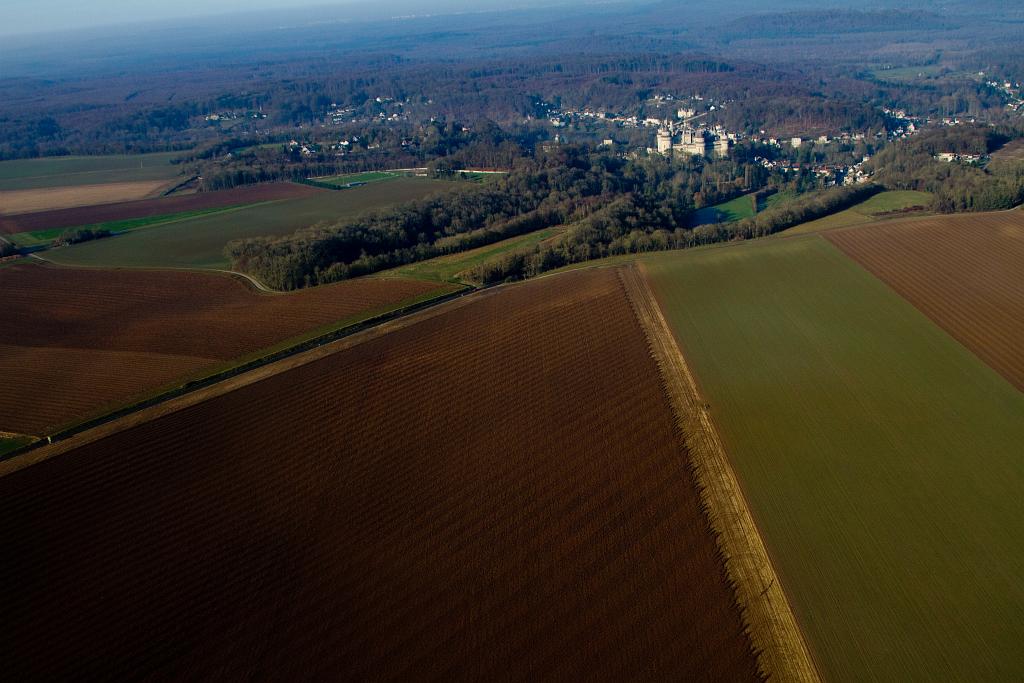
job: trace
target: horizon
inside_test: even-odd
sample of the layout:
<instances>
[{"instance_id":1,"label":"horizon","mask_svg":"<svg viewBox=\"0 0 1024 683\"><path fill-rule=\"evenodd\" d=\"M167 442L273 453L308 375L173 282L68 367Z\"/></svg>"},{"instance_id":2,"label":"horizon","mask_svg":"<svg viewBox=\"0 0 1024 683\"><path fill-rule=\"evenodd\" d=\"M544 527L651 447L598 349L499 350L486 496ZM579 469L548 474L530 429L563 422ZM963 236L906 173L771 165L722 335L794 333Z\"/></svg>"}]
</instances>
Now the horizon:
<instances>
[{"instance_id":1,"label":"horizon","mask_svg":"<svg viewBox=\"0 0 1024 683\"><path fill-rule=\"evenodd\" d=\"M128 0L106 0L83 6L73 0L45 0L39 3L28 0L14 0L0 7L0 37L17 38L137 26L142 27L167 23L179 24L222 17L278 17L289 12L304 13L356 10L356 15L350 18L359 21L387 20L417 16L432 16L460 13L501 11L532 8L550 8L569 5L641 3L645 0L618 0L596 3L592 0L559 0L555 2L541 2L537 0L521 0L512 4L491 0L442 0L421 8L422 2L418 0L389 0L383 4L362 0L299 0L293 3L286 0L229 0L213 5L194 0L189 0L169 6L147 7Z\"/></svg>"}]
</instances>

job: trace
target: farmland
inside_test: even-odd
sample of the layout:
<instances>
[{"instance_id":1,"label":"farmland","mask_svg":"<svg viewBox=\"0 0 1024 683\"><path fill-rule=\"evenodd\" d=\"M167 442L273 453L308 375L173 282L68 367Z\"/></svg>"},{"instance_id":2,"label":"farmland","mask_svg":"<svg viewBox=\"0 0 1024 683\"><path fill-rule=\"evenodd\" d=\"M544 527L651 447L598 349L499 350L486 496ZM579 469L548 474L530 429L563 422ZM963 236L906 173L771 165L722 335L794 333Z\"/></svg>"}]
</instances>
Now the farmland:
<instances>
[{"instance_id":1,"label":"farmland","mask_svg":"<svg viewBox=\"0 0 1024 683\"><path fill-rule=\"evenodd\" d=\"M93 185L78 185L22 190L0 191L0 215L6 215L57 209L64 209L97 204L138 200L157 197L171 186L168 182L158 181L134 181Z\"/></svg>"},{"instance_id":2,"label":"farmland","mask_svg":"<svg viewBox=\"0 0 1024 683\"><path fill-rule=\"evenodd\" d=\"M231 210L230 207L197 210L167 215L145 217L78 226L78 228L117 234L159 225ZM8 240L20 247L34 247L51 245L54 241L73 228L53 228L13 234L8 236Z\"/></svg>"},{"instance_id":3,"label":"farmland","mask_svg":"<svg viewBox=\"0 0 1024 683\"><path fill-rule=\"evenodd\" d=\"M1017 387L1024 392L1024 212L1014 211L989 214L949 216L865 227L828 233L828 239L903 296Z\"/></svg>"},{"instance_id":4,"label":"farmland","mask_svg":"<svg viewBox=\"0 0 1024 683\"><path fill-rule=\"evenodd\" d=\"M368 335L320 358L0 477L0 543L11 560L0 565L0 596L8 632L0 651L14 678L86 676L96 671L115 676L346 679L589 679L754 680L757 668L679 442L654 363L615 271L597 270L563 275L473 296L380 335Z\"/></svg>"},{"instance_id":5,"label":"farmland","mask_svg":"<svg viewBox=\"0 0 1024 683\"><path fill-rule=\"evenodd\" d=\"M804 234L818 232L831 229L865 224L885 218L915 212L921 212L931 204L932 195L926 192L910 191L887 191L882 192L855 206L823 218L805 223L785 231L784 235Z\"/></svg>"},{"instance_id":6,"label":"farmland","mask_svg":"<svg viewBox=\"0 0 1024 683\"><path fill-rule=\"evenodd\" d=\"M245 186L229 190L162 197L157 199L89 206L0 217L0 234L28 233L49 230L91 225L100 225L144 218L165 217L190 212L284 199L292 199L312 196L319 193L315 188L293 183L265 183L260 185Z\"/></svg>"},{"instance_id":7,"label":"farmland","mask_svg":"<svg viewBox=\"0 0 1024 683\"><path fill-rule=\"evenodd\" d=\"M172 152L139 155L95 156L70 156L12 160L0 162L0 191L21 190L148 181L167 182L180 174L180 167L170 162L181 153Z\"/></svg>"},{"instance_id":8,"label":"farmland","mask_svg":"<svg viewBox=\"0 0 1024 683\"><path fill-rule=\"evenodd\" d=\"M549 228L511 238L492 244L461 252L413 263L383 272L379 275L387 277L397 276L444 282L463 281L460 275L478 265L512 251L534 246L559 234L560 228Z\"/></svg>"},{"instance_id":9,"label":"farmland","mask_svg":"<svg viewBox=\"0 0 1024 683\"><path fill-rule=\"evenodd\" d=\"M378 171L343 175L323 178L314 178L316 182L342 188L355 184L364 184L391 180L401 176L401 174L392 172Z\"/></svg>"},{"instance_id":10,"label":"farmland","mask_svg":"<svg viewBox=\"0 0 1024 683\"><path fill-rule=\"evenodd\" d=\"M240 238L289 234L322 221L335 221L353 217L365 211L421 198L433 192L451 189L454 184L422 178L401 178L385 183L378 183L339 192L324 190L307 197L178 221L115 237L47 252L46 258L56 263L77 266L176 268L227 268L229 264L223 249L230 240Z\"/></svg>"},{"instance_id":11,"label":"farmland","mask_svg":"<svg viewBox=\"0 0 1024 683\"><path fill-rule=\"evenodd\" d=\"M1024 593L1019 580L1024 564L1019 538L1024 537L1024 465L1019 458L1024 436L1024 396L911 305L821 237L812 235L649 257L649 277L692 368L804 633L826 680L1015 680L1024 676L1019 650Z\"/></svg>"},{"instance_id":12,"label":"farmland","mask_svg":"<svg viewBox=\"0 0 1024 683\"><path fill-rule=\"evenodd\" d=\"M428 283L397 279L351 281L292 294L270 295L255 293L247 284L226 275L190 272L114 271L57 268L17 263L0 270L0 291L4 291L5 323L0 330L0 429L33 434L48 433L60 426L82 420L199 373L209 373L256 352L348 324L415 300L451 290Z\"/></svg>"}]
</instances>

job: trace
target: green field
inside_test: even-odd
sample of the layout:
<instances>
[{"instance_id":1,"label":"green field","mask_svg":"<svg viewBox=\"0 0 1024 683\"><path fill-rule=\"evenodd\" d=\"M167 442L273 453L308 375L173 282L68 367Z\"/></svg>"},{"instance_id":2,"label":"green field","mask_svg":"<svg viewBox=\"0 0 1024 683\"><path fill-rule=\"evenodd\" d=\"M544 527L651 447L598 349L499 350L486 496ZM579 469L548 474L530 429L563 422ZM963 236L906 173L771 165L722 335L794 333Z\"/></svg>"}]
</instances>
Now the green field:
<instances>
[{"instance_id":1,"label":"green field","mask_svg":"<svg viewBox=\"0 0 1024 683\"><path fill-rule=\"evenodd\" d=\"M834 228L845 227L867 223L883 218L880 214L908 209L914 207L928 207L933 197L932 193L913 191L888 191L880 193L861 203L850 208L822 218L802 224L784 231L785 235L812 233Z\"/></svg>"},{"instance_id":2,"label":"green field","mask_svg":"<svg viewBox=\"0 0 1024 683\"><path fill-rule=\"evenodd\" d=\"M690 225L695 226L708 224L732 222L751 217L755 215L754 194L747 194L735 198L727 202L697 210L691 217Z\"/></svg>"},{"instance_id":3,"label":"green field","mask_svg":"<svg viewBox=\"0 0 1024 683\"><path fill-rule=\"evenodd\" d=\"M364 186L343 192L324 191L307 198L269 202L216 214L167 223L122 235L63 248L47 251L44 258L59 264L80 266L202 268L222 269L230 266L224 254L224 247L231 240L240 238L289 234L299 229L324 221L335 221L353 217L366 211L420 198L434 192L452 189L454 184L420 178L398 178L391 182Z\"/></svg>"},{"instance_id":4,"label":"green field","mask_svg":"<svg viewBox=\"0 0 1024 683\"><path fill-rule=\"evenodd\" d=\"M698 210L691 216L690 223L692 227L709 224L733 222L752 217L757 213L784 203L796 197L796 193L788 192L776 192L770 195L758 197L756 193L747 194L717 205ZM757 196L757 208L755 213L754 200Z\"/></svg>"},{"instance_id":5,"label":"green field","mask_svg":"<svg viewBox=\"0 0 1024 683\"><path fill-rule=\"evenodd\" d=\"M7 236L9 240L19 246L29 248L42 245L47 245L68 231L80 229L107 230L113 233L121 233L207 215L235 210L240 207L218 207L192 211L131 219L64 228L58 228L20 233Z\"/></svg>"},{"instance_id":6,"label":"green field","mask_svg":"<svg viewBox=\"0 0 1024 683\"><path fill-rule=\"evenodd\" d=\"M170 161L182 154L178 152L137 155L73 157L50 157L35 159L0 161L0 191L33 189L119 182L169 180L179 175L182 169L179 165L173 165Z\"/></svg>"},{"instance_id":7,"label":"green field","mask_svg":"<svg viewBox=\"0 0 1024 683\"><path fill-rule=\"evenodd\" d=\"M935 78L942 74L945 68L941 65L934 64L930 65L915 66L885 69L877 69L871 72L872 76L878 80L896 83L905 83L922 80Z\"/></svg>"},{"instance_id":8,"label":"green field","mask_svg":"<svg viewBox=\"0 0 1024 683\"><path fill-rule=\"evenodd\" d=\"M909 304L817 235L754 242L647 257L652 283L698 380L797 616L826 680L974 681L1023 679L1024 577L1024 396Z\"/></svg>"},{"instance_id":9,"label":"green field","mask_svg":"<svg viewBox=\"0 0 1024 683\"><path fill-rule=\"evenodd\" d=\"M0 437L0 458L16 450L33 442L35 440L31 437Z\"/></svg>"},{"instance_id":10,"label":"green field","mask_svg":"<svg viewBox=\"0 0 1024 683\"><path fill-rule=\"evenodd\" d=\"M517 249L531 247L559 233L560 228L548 228L463 252L438 257L406 265L380 273L381 276L398 276L424 280L444 282L461 282L459 274L485 262Z\"/></svg>"},{"instance_id":11,"label":"green field","mask_svg":"<svg viewBox=\"0 0 1024 683\"><path fill-rule=\"evenodd\" d=\"M354 183L360 184L364 184L394 179L401 176L401 174L389 172L363 172L365 173L349 174L324 178L317 178L311 179L316 182L342 188L350 185Z\"/></svg>"}]
</instances>

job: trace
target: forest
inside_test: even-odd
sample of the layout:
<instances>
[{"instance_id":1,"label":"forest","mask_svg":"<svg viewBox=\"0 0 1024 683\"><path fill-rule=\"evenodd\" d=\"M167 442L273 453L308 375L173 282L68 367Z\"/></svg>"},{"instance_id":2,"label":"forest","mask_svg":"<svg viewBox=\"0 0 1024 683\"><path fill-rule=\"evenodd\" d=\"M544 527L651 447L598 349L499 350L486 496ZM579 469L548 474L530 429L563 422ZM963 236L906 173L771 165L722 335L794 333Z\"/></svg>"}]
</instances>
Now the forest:
<instances>
[{"instance_id":1,"label":"forest","mask_svg":"<svg viewBox=\"0 0 1024 683\"><path fill-rule=\"evenodd\" d=\"M119 40L32 44L13 41L0 49L6 72L0 79L0 159L73 154L100 154L211 149L233 140L242 148L306 137L357 136L367 141L358 159L330 160L336 171L383 163L418 163L435 154L424 128L489 120L505 129L545 118L549 107L591 109L641 117L659 113L651 98L663 94L723 102L706 119L732 130L780 137L879 131L890 124L881 108L903 107L917 115L1005 118L1003 99L978 73L1019 81L1024 75L1012 21L1020 11L985 12L962 0L953 0L940 12L923 2L911 2L901 11L808 9L805 2L782 2L770 13L755 3L731 0L694 14L673 3L610 3L600 7L505 11L422 19L418 22L370 21L338 30L329 17L291 34L245 25L226 33L214 26L191 27L172 41L156 32L122 45ZM225 170L216 186L290 175L263 159L258 164ZM927 79L887 79L890 70L919 66L931 74ZM941 48L952 41L971 47L953 52Z\"/></svg>"},{"instance_id":2,"label":"forest","mask_svg":"<svg viewBox=\"0 0 1024 683\"><path fill-rule=\"evenodd\" d=\"M550 227L567 226L562 238L531 255L521 255L524 263L510 261L479 278L485 282L527 275L569 263L621 253L686 247L728 240L763 236L846 207L882 189L875 184L817 192L811 176L801 175L791 178L768 174L763 167L731 160L712 161L698 157L670 159L659 156L625 159L585 147L565 146L534 158L521 158L513 172L473 188L371 213L352 221L314 226L289 236L232 241L226 250L233 268L248 273L276 288L291 289L319 285L468 249ZM689 227L689 218L695 209L766 187L811 193L806 197L733 224Z\"/></svg>"}]
</instances>

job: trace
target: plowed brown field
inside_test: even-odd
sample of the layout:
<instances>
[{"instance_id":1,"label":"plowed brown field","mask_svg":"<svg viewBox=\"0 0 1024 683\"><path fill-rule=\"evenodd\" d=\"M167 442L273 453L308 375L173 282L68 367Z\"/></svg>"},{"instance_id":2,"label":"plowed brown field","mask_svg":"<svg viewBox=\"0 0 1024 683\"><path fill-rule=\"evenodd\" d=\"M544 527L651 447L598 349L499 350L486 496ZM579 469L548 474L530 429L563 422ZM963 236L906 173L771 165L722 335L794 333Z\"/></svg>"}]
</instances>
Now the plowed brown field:
<instances>
[{"instance_id":1,"label":"plowed brown field","mask_svg":"<svg viewBox=\"0 0 1024 683\"><path fill-rule=\"evenodd\" d=\"M93 185L88 185L0 191L0 215L70 208L105 203L133 201L154 197L173 186L173 182L163 181L136 181Z\"/></svg>"},{"instance_id":2,"label":"plowed brown field","mask_svg":"<svg viewBox=\"0 0 1024 683\"><path fill-rule=\"evenodd\" d=\"M138 218L169 215L178 213L248 204L266 201L304 197L326 191L313 187L292 183L269 183L228 190L167 197L156 199L62 209L7 216L0 216L0 234L5 234L88 225Z\"/></svg>"},{"instance_id":3,"label":"plowed brown field","mask_svg":"<svg viewBox=\"0 0 1024 683\"><path fill-rule=\"evenodd\" d=\"M0 602L6 634L0 641L0 655L11 678L101 677L420 680L752 680L757 668L676 433L657 369L613 270L572 273L497 291L417 323L0 478Z\"/></svg>"},{"instance_id":4,"label":"plowed brown field","mask_svg":"<svg viewBox=\"0 0 1024 683\"><path fill-rule=\"evenodd\" d=\"M999 213L949 216L855 228L827 233L827 238L914 305L1017 387L1024 391L1024 212L1018 211Z\"/></svg>"},{"instance_id":5,"label":"plowed brown field","mask_svg":"<svg viewBox=\"0 0 1024 683\"><path fill-rule=\"evenodd\" d=\"M178 271L101 270L46 267L27 263L0 268L0 290L3 296L3 322L0 337L0 430L36 434L94 413L207 367L212 367L347 318L420 296L434 290L437 285L411 280L356 280L295 293L271 295L257 293L248 285L227 275Z\"/></svg>"}]
</instances>

